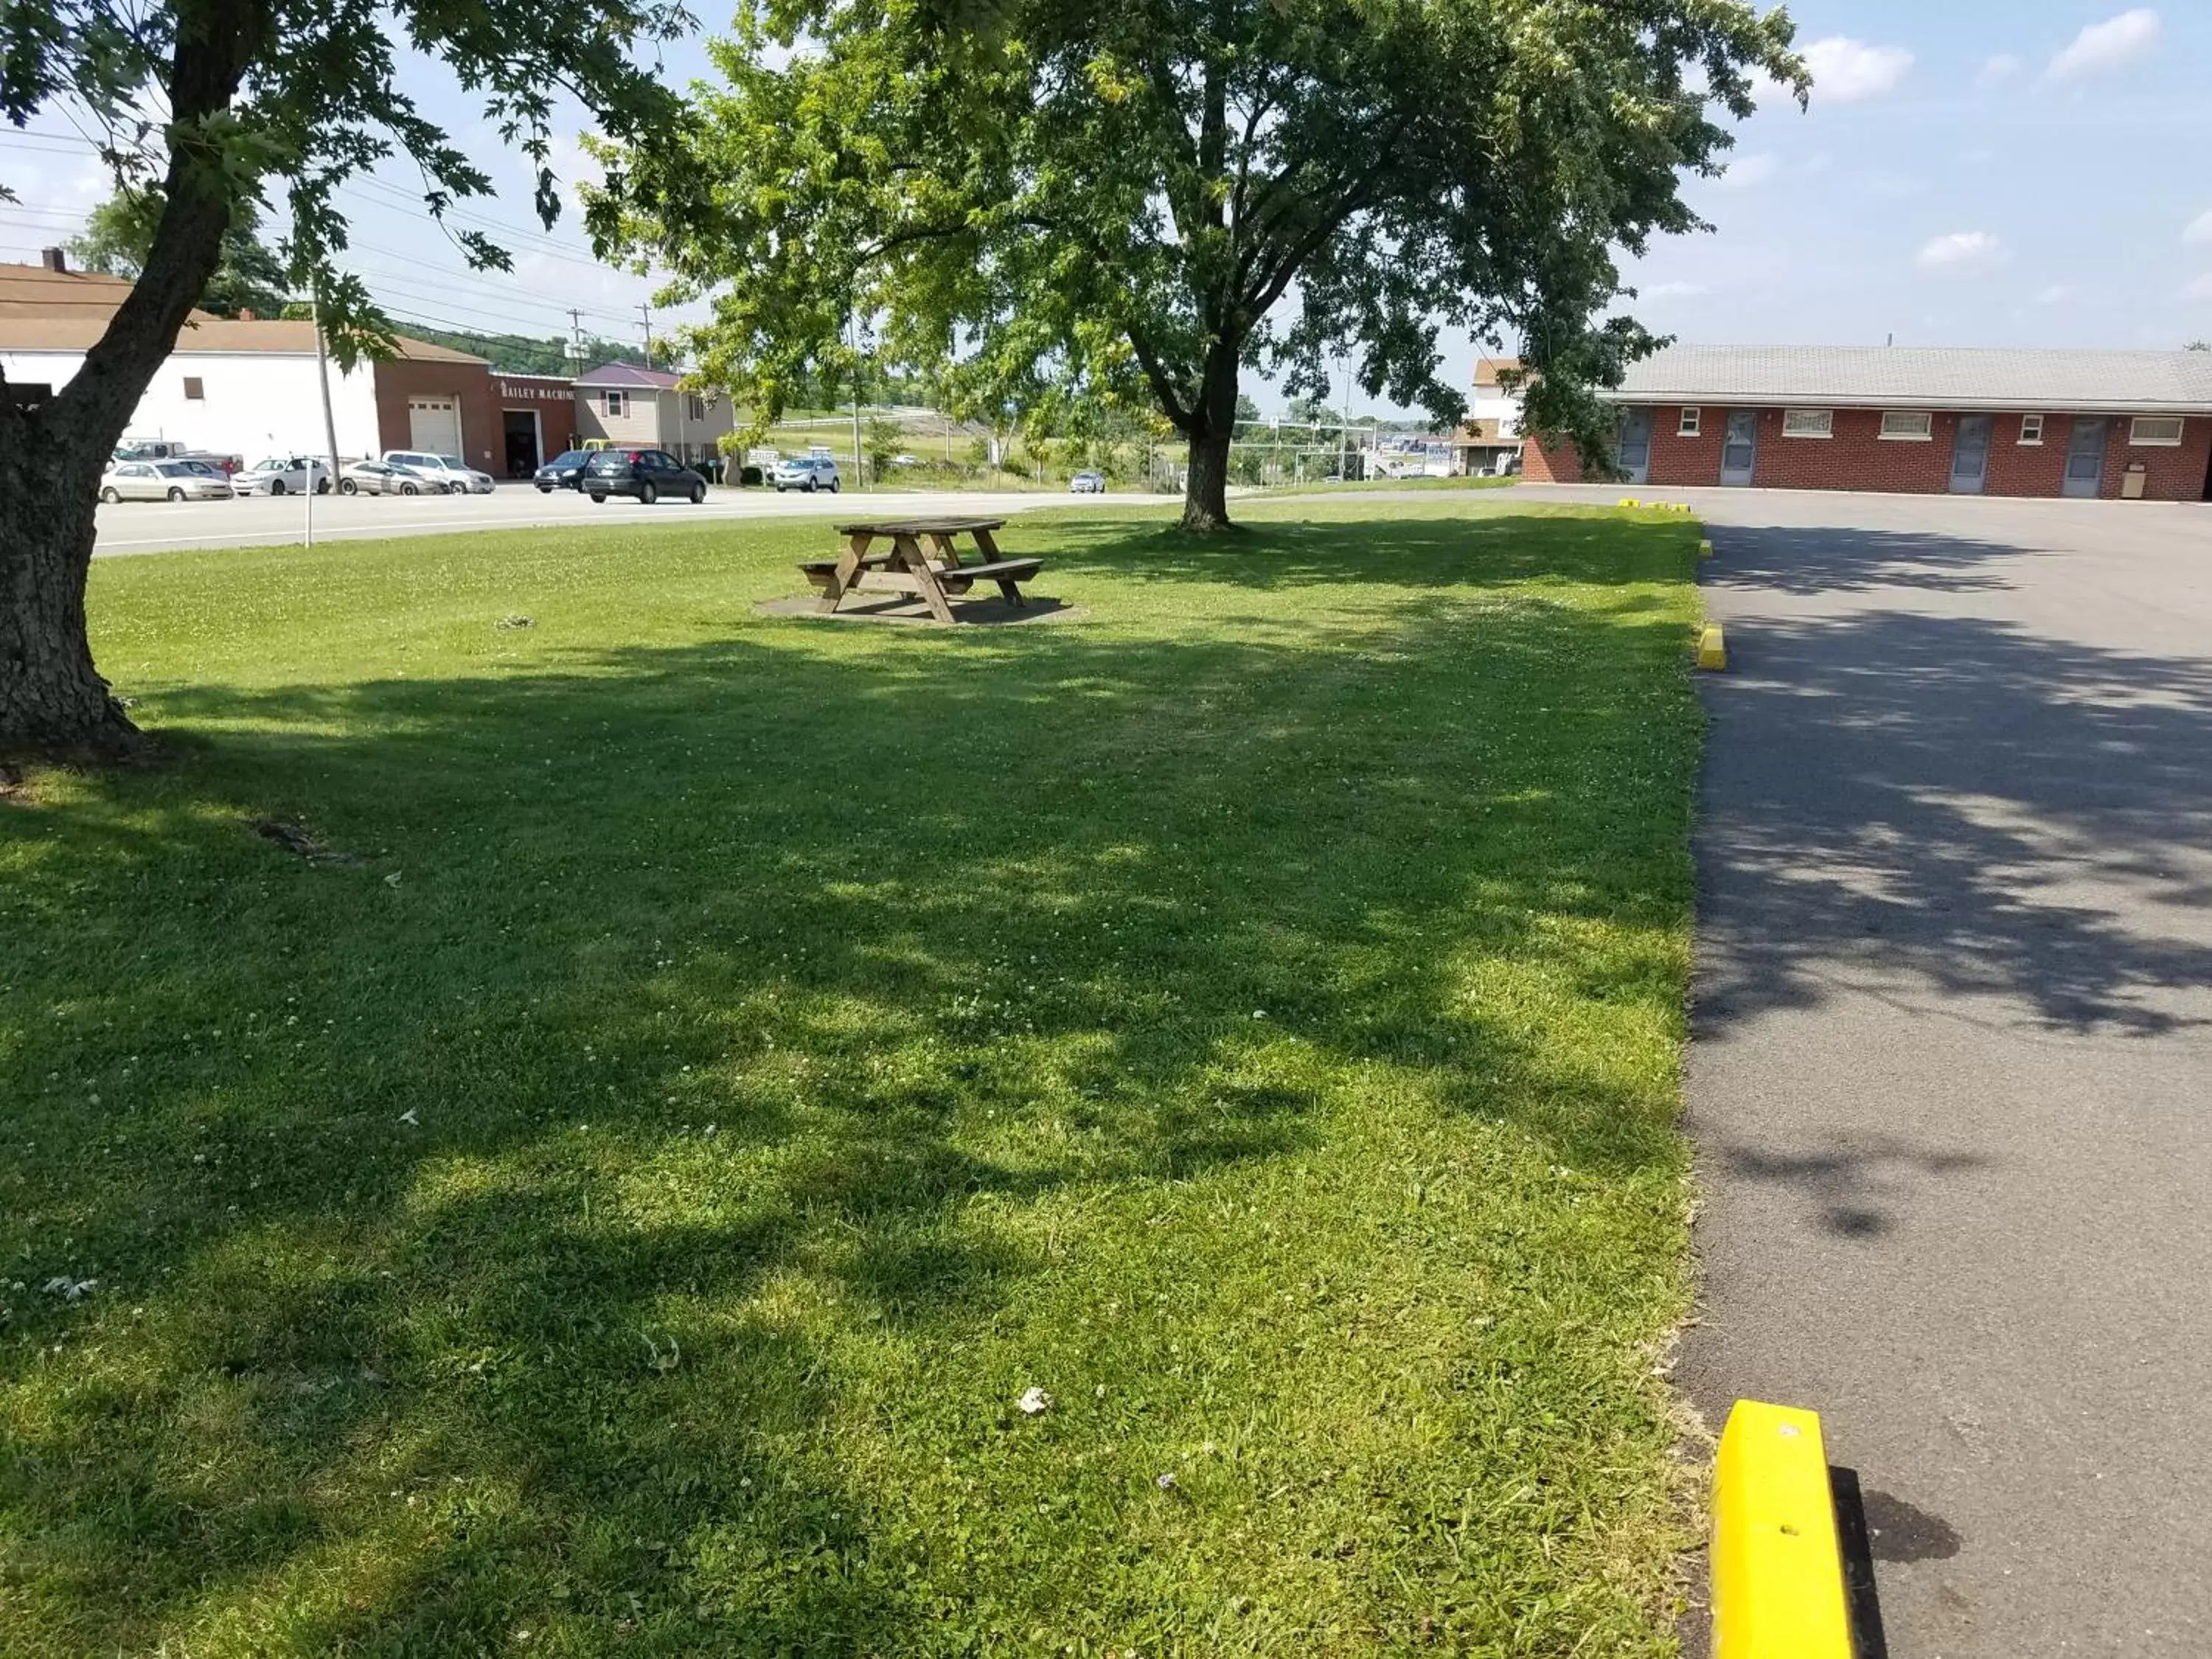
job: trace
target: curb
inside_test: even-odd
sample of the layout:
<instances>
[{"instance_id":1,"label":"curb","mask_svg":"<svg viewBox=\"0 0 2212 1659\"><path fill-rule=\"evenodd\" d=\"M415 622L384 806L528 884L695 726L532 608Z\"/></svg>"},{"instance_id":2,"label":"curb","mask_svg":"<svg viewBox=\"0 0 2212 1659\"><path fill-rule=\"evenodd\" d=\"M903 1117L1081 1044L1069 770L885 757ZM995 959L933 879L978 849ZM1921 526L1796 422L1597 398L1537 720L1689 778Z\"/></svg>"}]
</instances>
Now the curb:
<instances>
[{"instance_id":1,"label":"curb","mask_svg":"<svg viewBox=\"0 0 2212 1659\"><path fill-rule=\"evenodd\" d=\"M1701 630L1697 650L1696 665L1699 670L1719 672L1727 668L1727 657L1723 627L1717 623L1706 623Z\"/></svg>"},{"instance_id":2,"label":"curb","mask_svg":"<svg viewBox=\"0 0 2212 1659\"><path fill-rule=\"evenodd\" d=\"M1812 1411L1741 1399L1734 1406L1720 1441L1714 1477L1711 1556L1712 1659L1852 1659L1854 1649L1832 1492L1819 1416Z\"/></svg>"}]
</instances>

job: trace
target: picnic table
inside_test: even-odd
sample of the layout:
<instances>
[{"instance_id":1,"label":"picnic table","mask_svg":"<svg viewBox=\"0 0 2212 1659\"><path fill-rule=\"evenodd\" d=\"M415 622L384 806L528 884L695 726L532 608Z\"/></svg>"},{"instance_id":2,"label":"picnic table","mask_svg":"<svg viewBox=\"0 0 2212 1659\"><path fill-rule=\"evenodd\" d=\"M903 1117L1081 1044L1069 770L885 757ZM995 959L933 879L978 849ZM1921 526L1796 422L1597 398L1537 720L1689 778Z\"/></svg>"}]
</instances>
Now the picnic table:
<instances>
[{"instance_id":1,"label":"picnic table","mask_svg":"<svg viewBox=\"0 0 2212 1659\"><path fill-rule=\"evenodd\" d=\"M978 582L993 581L1009 605L1019 608L1025 603L1018 584L1042 569L1041 558L1002 556L993 533L1007 522L1002 519L947 517L842 525L836 529L848 544L838 558L801 562L800 569L821 592L815 609L821 614L835 613L847 597L854 594L902 592L919 599L936 623L956 623L951 601L967 595ZM980 562L963 563L957 543L968 537Z\"/></svg>"}]
</instances>

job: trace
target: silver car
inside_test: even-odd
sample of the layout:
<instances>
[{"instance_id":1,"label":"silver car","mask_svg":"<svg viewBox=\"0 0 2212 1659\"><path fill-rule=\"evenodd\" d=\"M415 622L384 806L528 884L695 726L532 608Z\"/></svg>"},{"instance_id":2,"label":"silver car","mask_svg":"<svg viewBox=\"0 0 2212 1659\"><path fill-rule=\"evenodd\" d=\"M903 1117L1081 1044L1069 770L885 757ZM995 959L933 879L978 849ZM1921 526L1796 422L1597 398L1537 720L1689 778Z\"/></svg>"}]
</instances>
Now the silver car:
<instances>
[{"instance_id":1,"label":"silver car","mask_svg":"<svg viewBox=\"0 0 2212 1659\"><path fill-rule=\"evenodd\" d=\"M219 470L182 460L125 461L112 465L102 477L99 499L111 503L125 500L182 501L233 498L235 493L230 482Z\"/></svg>"},{"instance_id":2,"label":"silver car","mask_svg":"<svg viewBox=\"0 0 2212 1659\"><path fill-rule=\"evenodd\" d=\"M422 452L394 451L386 451L381 458L385 464L414 476L427 485L434 483L447 493L489 494L495 487L491 475L470 468L459 457Z\"/></svg>"},{"instance_id":3,"label":"silver car","mask_svg":"<svg viewBox=\"0 0 2212 1659\"><path fill-rule=\"evenodd\" d=\"M809 493L825 489L834 494L841 491L841 479L836 462L827 456L812 456L777 460L770 470L769 479L779 494L795 488Z\"/></svg>"},{"instance_id":4,"label":"silver car","mask_svg":"<svg viewBox=\"0 0 2212 1659\"><path fill-rule=\"evenodd\" d=\"M417 495L425 493L445 493L443 485L434 483L427 483L415 476L376 460L362 460L347 464L342 468L338 485L341 494L349 495L361 494Z\"/></svg>"}]
</instances>

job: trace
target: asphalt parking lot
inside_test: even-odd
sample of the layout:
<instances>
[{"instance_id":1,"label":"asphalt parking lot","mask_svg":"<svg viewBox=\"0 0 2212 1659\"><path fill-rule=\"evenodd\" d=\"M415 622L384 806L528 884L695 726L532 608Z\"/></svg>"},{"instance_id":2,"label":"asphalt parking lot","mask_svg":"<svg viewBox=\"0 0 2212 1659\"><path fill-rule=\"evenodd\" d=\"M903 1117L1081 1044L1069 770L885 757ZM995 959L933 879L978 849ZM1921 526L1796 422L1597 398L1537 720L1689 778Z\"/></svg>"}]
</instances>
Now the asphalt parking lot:
<instances>
[{"instance_id":1,"label":"asphalt parking lot","mask_svg":"<svg viewBox=\"0 0 2212 1659\"><path fill-rule=\"evenodd\" d=\"M1717 549L1704 575L1708 609L1728 629L1729 670L1702 682L1711 722L1698 843L1700 929L1687 1097L1701 1182L1705 1313L1686 1344L1681 1376L1713 1426L1739 1395L1818 1407L1833 1462L1856 1469L1865 1498L1887 1650L1900 1657L2212 1654L2212 506L1619 489L1572 495L1692 500Z\"/></svg>"},{"instance_id":2,"label":"asphalt parking lot","mask_svg":"<svg viewBox=\"0 0 2212 1659\"><path fill-rule=\"evenodd\" d=\"M483 496L258 496L200 502L118 502L98 508L95 556L302 541L311 532L315 540L441 534L484 529L626 522L677 525L712 519L803 516L846 519L944 514L999 516L1073 502L1176 505L1176 499L1152 494L1071 495L1041 492L852 492L780 495L770 489L713 489L703 504L667 500L647 507L619 497L597 506L577 491L540 492L526 483L513 483Z\"/></svg>"}]
</instances>

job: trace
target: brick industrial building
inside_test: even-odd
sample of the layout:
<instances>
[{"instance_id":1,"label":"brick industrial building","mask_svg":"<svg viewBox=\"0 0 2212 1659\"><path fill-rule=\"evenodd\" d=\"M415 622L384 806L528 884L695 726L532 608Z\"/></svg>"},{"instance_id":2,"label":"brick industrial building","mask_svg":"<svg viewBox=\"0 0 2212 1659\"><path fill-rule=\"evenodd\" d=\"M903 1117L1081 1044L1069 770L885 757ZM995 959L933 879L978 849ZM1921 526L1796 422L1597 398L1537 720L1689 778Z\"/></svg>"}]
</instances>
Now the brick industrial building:
<instances>
[{"instance_id":1,"label":"brick industrial building","mask_svg":"<svg viewBox=\"0 0 2212 1659\"><path fill-rule=\"evenodd\" d=\"M1668 347L1632 367L1621 386L1603 395L1621 407L1616 462L1629 482L1656 485L1716 485L2190 501L2212 498L2212 353L1978 349L1702 347ZM1533 481L1575 482L1584 475L1572 446L1528 441L1524 474Z\"/></svg>"}]
</instances>

